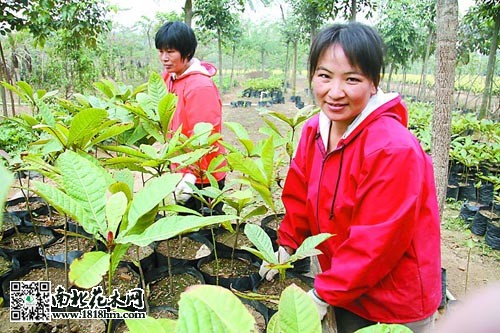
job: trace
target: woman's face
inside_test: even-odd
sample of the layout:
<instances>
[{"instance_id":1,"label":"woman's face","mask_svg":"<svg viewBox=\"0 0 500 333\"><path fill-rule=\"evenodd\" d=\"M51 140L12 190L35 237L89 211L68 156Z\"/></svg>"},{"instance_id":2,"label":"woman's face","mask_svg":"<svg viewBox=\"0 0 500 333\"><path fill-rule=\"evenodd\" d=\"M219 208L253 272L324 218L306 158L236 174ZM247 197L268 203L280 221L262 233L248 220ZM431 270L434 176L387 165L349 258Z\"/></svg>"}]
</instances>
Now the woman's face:
<instances>
[{"instance_id":1,"label":"woman's face","mask_svg":"<svg viewBox=\"0 0 500 333\"><path fill-rule=\"evenodd\" d=\"M166 71L170 73L174 73L178 76L182 74L189 67L187 58L182 59L181 54L178 50L174 49L163 49L159 50L159 54L160 60Z\"/></svg>"},{"instance_id":2,"label":"woman's face","mask_svg":"<svg viewBox=\"0 0 500 333\"><path fill-rule=\"evenodd\" d=\"M337 44L334 44L325 50L318 60L317 66L312 81L315 98L324 114L331 120L340 124L349 125L354 119L366 106L371 96L375 94L377 89L372 81L362 73L360 69L352 66L349 62L341 46Z\"/></svg>"}]
</instances>

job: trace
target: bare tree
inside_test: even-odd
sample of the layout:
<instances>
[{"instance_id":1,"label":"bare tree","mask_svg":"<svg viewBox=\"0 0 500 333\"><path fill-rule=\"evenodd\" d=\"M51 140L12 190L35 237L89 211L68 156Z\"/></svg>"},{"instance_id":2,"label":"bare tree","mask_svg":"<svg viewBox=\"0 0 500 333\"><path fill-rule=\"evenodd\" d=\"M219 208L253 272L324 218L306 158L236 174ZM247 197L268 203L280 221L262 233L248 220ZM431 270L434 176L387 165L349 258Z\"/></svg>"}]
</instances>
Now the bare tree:
<instances>
[{"instance_id":1,"label":"bare tree","mask_svg":"<svg viewBox=\"0 0 500 333\"><path fill-rule=\"evenodd\" d=\"M454 104L453 99L456 55L456 48L458 17L458 4L457 0L437 0L437 40L436 59L435 82L435 102L432 125L432 152L439 207L440 211L443 211L445 201L448 178L449 146L451 139L451 121L452 109Z\"/></svg>"}]
</instances>

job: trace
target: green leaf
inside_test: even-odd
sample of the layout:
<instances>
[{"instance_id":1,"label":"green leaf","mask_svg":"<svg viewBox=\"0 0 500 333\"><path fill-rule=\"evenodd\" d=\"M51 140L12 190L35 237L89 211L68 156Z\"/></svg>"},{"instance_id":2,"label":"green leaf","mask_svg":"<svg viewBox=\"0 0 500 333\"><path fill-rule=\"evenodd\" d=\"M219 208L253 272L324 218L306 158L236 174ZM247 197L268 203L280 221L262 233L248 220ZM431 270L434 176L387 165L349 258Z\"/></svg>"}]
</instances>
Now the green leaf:
<instances>
[{"instance_id":1,"label":"green leaf","mask_svg":"<svg viewBox=\"0 0 500 333\"><path fill-rule=\"evenodd\" d=\"M247 223L245 227L244 233L252 243L263 255L263 259L269 263L273 263L278 264L278 261L274 253L274 252L271 240L269 237L261 227L255 224Z\"/></svg>"},{"instance_id":2,"label":"green leaf","mask_svg":"<svg viewBox=\"0 0 500 333\"><path fill-rule=\"evenodd\" d=\"M279 329L279 323L278 318L279 320L279 314L276 312L271 318L268 323L266 329L266 333L281 333L281 331Z\"/></svg>"},{"instance_id":3,"label":"green leaf","mask_svg":"<svg viewBox=\"0 0 500 333\"><path fill-rule=\"evenodd\" d=\"M182 174L166 174L158 178L154 178L148 181L144 187L136 194L129 209L128 218L129 223L125 233L134 227L140 217L147 213L157 206L168 195L173 192L176 186L182 178Z\"/></svg>"},{"instance_id":4,"label":"green leaf","mask_svg":"<svg viewBox=\"0 0 500 333\"><path fill-rule=\"evenodd\" d=\"M1 163L0 165L0 230L3 225L3 213L5 201L6 201L9 190L14 180L14 178L13 174L6 169Z\"/></svg>"},{"instance_id":5,"label":"green leaf","mask_svg":"<svg viewBox=\"0 0 500 333\"><path fill-rule=\"evenodd\" d=\"M300 288L294 284L292 284L285 289L280 297L280 301L278 306L279 326L281 332L294 333L322 333L321 323L317 309L311 298Z\"/></svg>"},{"instance_id":6,"label":"green leaf","mask_svg":"<svg viewBox=\"0 0 500 333\"><path fill-rule=\"evenodd\" d=\"M230 291L223 287L207 285L196 285L188 288L181 296L179 303L179 317L177 325L177 332L182 333L201 333L212 332L241 333L252 332L255 324L255 319L248 311L241 301Z\"/></svg>"},{"instance_id":7,"label":"green leaf","mask_svg":"<svg viewBox=\"0 0 500 333\"><path fill-rule=\"evenodd\" d=\"M113 250L111 255L111 259L110 272L113 277L114 273L120 262L123 257L128 250L131 245L132 244L115 244L115 246Z\"/></svg>"},{"instance_id":8,"label":"green leaf","mask_svg":"<svg viewBox=\"0 0 500 333\"><path fill-rule=\"evenodd\" d=\"M334 235L327 233L322 233L317 235L306 238L296 251L290 258L289 261L292 262L314 255L321 254L321 251L315 249L317 246Z\"/></svg>"},{"instance_id":9,"label":"green leaf","mask_svg":"<svg viewBox=\"0 0 500 333\"><path fill-rule=\"evenodd\" d=\"M177 101L177 96L173 94L169 93L159 101L158 108L158 112L160 120L160 124L163 132L166 134L170 127L170 124L176 109Z\"/></svg>"},{"instance_id":10,"label":"green leaf","mask_svg":"<svg viewBox=\"0 0 500 333\"><path fill-rule=\"evenodd\" d=\"M101 281L104 274L108 271L110 260L110 255L101 251L94 252L87 252L81 257L73 261L70 267L69 276L70 282L82 288L91 288L97 285Z\"/></svg>"},{"instance_id":11,"label":"green leaf","mask_svg":"<svg viewBox=\"0 0 500 333\"><path fill-rule=\"evenodd\" d=\"M118 192L111 195L108 200L106 204L106 210L107 230L106 234L110 231L116 236L119 224L122 220L123 216L125 213L127 208L128 202L127 198L124 192Z\"/></svg>"},{"instance_id":12,"label":"green leaf","mask_svg":"<svg viewBox=\"0 0 500 333\"><path fill-rule=\"evenodd\" d=\"M113 138L132 128L133 128L134 124L132 123L119 123L111 126L103 130L98 136L91 140L90 145L94 145L104 141L108 139Z\"/></svg>"},{"instance_id":13,"label":"green leaf","mask_svg":"<svg viewBox=\"0 0 500 333\"><path fill-rule=\"evenodd\" d=\"M80 147L84 147L88 142L81 142L83 137L92 136L100 125L107 117L108 115L106 111L101 109L88 108L90 109L85 109L79 112L72 120L68 135L68 139L67 146L71 146L76 143L78 143Z\"/></svg>"},{"instance_id":14,"label":"green leaf","mask_svg":"<svg viewBox=\"0 0 500 333\"><path fill-rule=\"evenodd\" d=\"M92 218L81 204L62 191L46 183L35 181L33 182L34 190L39 196L43 198L52 206L60 212L68 215L81 224L86 232L95 235L97 234L97 222Z\"/></svg>"},{"instance_id":15,"label":"green leaf","mask_svg":"<svg viewBox=\"0 0 500 333\"><path fill-rule=\"evenodd\" d=\"M86 158L72 151L67 151L60 155L56 163L61 171L66 193L83 206L88 213L97 224L97 229L103 234L106 230L105 212L106 198L107 187L114 182L110 174L107 173L106 170L99 166L94 164Z\"/></svg>"},{"instance_id":16,"label":"green leaf","mask_svg":"<svg viewBox=\"0 0 500 333\"><path fill-rule=\"evenodd\" d=\"M207 226L218 224L237 219L237 216L227 215L222 215L205 217L201 216L181 216L175 215L162 218L155 222L142 233L140 234L132 234L116 240L119 242L124 243L129 242L139 246L146 246L155 241L164 240L189 232L194 231Z\"/></svg>"},{"instance_id":17,"label":"green leaf","mask_svg":"<svg viewBox=\"0 0 500 333\"><path fill-rule=\"evenodd\" d=\"M355 331L355 333L412 333L413 331L407 327L403 325L397 324L382 324L378 323Z\"/></svg>"},{"instance_id":18,"label":"green leaf","mask_svg":"<svg viewBox=\"0 0 500 333\"><path fill-rule=\"evenodd\" d=\"M130 333L145 333L149 332L160 333L170 333L177 332L176 328L177 322L174 320L162 318L156 319L148 316L143 319L126 319L124 320Z\"/></svg>"}]
</instances>

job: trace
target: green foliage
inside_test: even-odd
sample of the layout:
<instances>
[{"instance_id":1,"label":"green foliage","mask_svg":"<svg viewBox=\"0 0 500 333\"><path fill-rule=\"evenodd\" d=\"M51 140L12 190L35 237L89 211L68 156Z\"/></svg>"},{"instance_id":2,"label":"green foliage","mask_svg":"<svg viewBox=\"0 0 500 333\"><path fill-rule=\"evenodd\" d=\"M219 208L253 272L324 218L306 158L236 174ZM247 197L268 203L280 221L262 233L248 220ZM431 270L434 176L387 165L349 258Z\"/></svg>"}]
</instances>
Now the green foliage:
<instances>
[{"instance_id":1,"label":"green foliage","mask_svg":"<svg viewBox=\"0 0 500 333\"><path fill-rule=\"evenodd\" d=\"M263 78L256 78L247 80L242 82L242 87L246 89L248 88L256 90L269 91L271 91L275 89L281 89L283 85L282 79L281 79L277 77L272 77L267 79Z\"/></svg>"},{"instance_id":2,"label":"green foliage","mask_svg":"<svg viewBox=\"0 0 500 333\"><path fill-rule=\"evenodd\" d=\"M12 158L19 155L22 151L27 151L29 147L29 144L37 139L37 136L29 128L22 126L17 121L8 118L1 122L0 123L0 149L4 150Z\"/></svg>"},{"instance_id":3,"label":"green foliage","mask_svg":"<svg viewBox=\"0 0 500 333\"><path fill-rule=\"evenodd\" d=\"M0 214L0 228L2 228L3 222L3 212L4 204L7 198L8 192L12 183L13 183L14 179L13 175L4 167L0 164L0 212L2 212L2 214Z\"/></svg>"},{"instance_id":4,"label":"green foliage","mask_svg":"<svg viewBox=\"0 0 500 333\"><path fill-rule=\"evenodd\" d=\"M278 310L271 318L268 324L266 332L269 333L278 333L282 332L293 333L318 333L322 332L319 316L316 306L308 295L300 288L294 284L292 284L283 291L279 301Z\"/></svg>"},{"instance_id":5,"label":"green foliage","mask_svg":"<svg viewBox=\"0 0 500 333\"><path fill-rule=\"evenodd\" d=\"M198 333L215 332L240 333L254 332L255 319L248 311L240 300L229 290L218 286L204 285L196 285L190 287L182 293L179 303L179 316L178 320L148 318L144 319L126 319L125 322L131 333L154 332ZM292 284L285 289L280 298L278 310L270 321L266 332L271 333L285 332L290 333L321 333L321 325L316 307L310 297L300 288Z\"/></svg>"},{"instance_id":6,"label":"green foliage","mask_svg":"<svg viewBox=\"0 0 500 333\"><path fill-rule=\"evenodd\" d=\"M377 323L377 324L369 326L358 330L354 332L357 333L412 333L413 331L407 327L403 325L397 324L387 324Z\"/></svg>"},{"instance_id":7,"label":"green foliage","mask_svg":"<svg viewBox=\"0 0 500 333\"><path fill-rule=\"evenodd\" d=\"M333 236L333 235L327 233L323 233L308 237L303 242L291 257L285 263L280 263L279 259L275 253L272 246L271 239L260 226L253 224L246 224L244 233L256 248L244 247L241 248L255 255L261 259L267 262L272 269L277 269L280 274L280 278L284 280L286 270L293 267L293 263L304 258L322 254L322 252L316 249L317 246L329 238Z\"/></svg>"}]
</instances>

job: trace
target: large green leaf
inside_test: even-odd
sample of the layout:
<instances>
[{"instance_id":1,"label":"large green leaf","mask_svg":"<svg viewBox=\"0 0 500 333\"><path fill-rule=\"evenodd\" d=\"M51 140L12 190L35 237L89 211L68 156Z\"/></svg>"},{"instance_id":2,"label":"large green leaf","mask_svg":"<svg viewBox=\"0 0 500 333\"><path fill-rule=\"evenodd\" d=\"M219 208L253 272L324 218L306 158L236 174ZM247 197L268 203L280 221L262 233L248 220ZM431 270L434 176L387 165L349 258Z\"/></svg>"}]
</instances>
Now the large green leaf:
<instances>
[{"instance_id":1,"label":"large green leaf","mask_svg":"<svg viewBox=\"0 0 500 333\"><path fill-rule=\"evenodd\" d=\"M317 235L306 238L296 251L290 258L289 261L292 262L308 257L315 255L323 253L315 248L320 244L334 235L327 233L322 233Z\"/></svg>"},{"instance_id":2,"label":"large green leaf","mask_svg":"<svg viewBox=\"0 0 500 333\"><path fill-rule=\"evenodd\" d=\"M80 142L82 138L86 137L90 134L95 133L96 128L107 118L108 114L106 110L102 109L88 108L81 111L74 117L71 123L69 130L67 146L69 147L76 143L79 143L83 146L87 142Z\"/></svg>"},{"instance_id":3,"label":"large green leaf","mask_svg":"<svg viewBox=\"0 0 500 333\"><path fill-rule=\"evenodd\" d=\"M355 331L355 333L412 333L413 331L407 327L403 325L397 324L385 324L377 323L377 324L366 327Z\"/></svg>"},{"instance_id":4,"label":"large green leaf","mask_svg":"<svg viewBox=\"0 0 500 333\"><path fill-rule=\"evenodd\" d=\"M149 180L143 188L135 195L129 210L128 217L128 226L125 233L133 228L141 216L142 216L150 211L166 198L169 194L173 192L176 186L182 178L182 174L165 174L160 177Z\"/></svg>"},{"instance_id":5,"label":"large green leaf","mask_svg":"<svg viewBox=\"0 0 500 333\"><path fill-rule=\"evenodd\" d=\"M285 289L281 295L278 307L278 319L280 332L295 333L322 333L321 323L317 309L311 298L300 288L294 284L292 284Z\"/></svg>"},{"instance_id":6,"label":"large green leaf","mask_svg":"<svg viewBox=\"0 0 500 333\"><path fill-rule=\"evenodd\" d=\"M105 129L97 136L93 139L91 140L90 145L94 145L110 138L113 138L130 129L133 128L134 124L129 122L127 123L118 123L111 126Z\"/></svg>"},{"instance_id":7,"label":"large green leaf","mask_svg":"<svg viewBox=\"0 0 500 333\"><path fill-rule=\"evenodd\" d=\"M62 191L46 183L35 181L33 182L34 190L39 196L43 198L52 206L60 212L68 215L78 222L79 222L86 232L96 235L97 231L97 223L81 204Z\"/></svg>"},{"instance_id":8,"label":"large green leaf","mask_svg":"<svg viewBox=\"0 0 500 333\"><path fill-rule=\"evenodd\" d=\"M117 242L125 243L129 242L139 246L146 246L155 241L165 240L189 232L197 230L204 227L237 219L237 216L227 215L211 216L207 217L199 216L182 216L175 215L162 218L154 223L141 234L133 234L117 239Z\"/></svg>"},{"instance_id":9,"label":"large green leaf","mask_svg":"<svg viewBox=\"0 0 500 333\"><path fill-rule=\"evenodd\" d=\"M106 205L106 209L107 231L112 232L113 236L116 236L119 225L126 211L128 203L127 197L124 192L118 192L111 195L107 201Z\"/></svg>"},{"instance_id":10,"label":"large green leaf","mask_svg":"<svg viewBox=\"0 0 500 333\"><path fill-rule=\"evenodd\" d=\"M262 171L255 162L255 161L248 157L245 157L239 153L231 153L227 155L227 159L232 168L246 175L250 178L256 181L265 186L267 183L266 175Z\"/></svg>"},{"instance_id":11,"label":"large green leaf","mask_svg":"<svg viewBox=\"0 0 500 333\"><path fill-rule=\"evenodd\" d=\"M260 160L264 174L266 179L266 184L265 182L266 187L270 188L273 181L274 175L273 177L274 169L274 159L275 151L273 143L273 138L271 135L265 142L263 146Z\"/></svg>"},{"instance_id":12,"label":"large green leaf","mask_svg":"<svg viewBox=\"0 0 500 333\"><path fill-rule=\"evenodd\" d=\"M162 318L156 319L151 317L147 317L143 319L125 319L125 322L130 333L146 333L150 332L159 333L172 333L177 332L176 328L177 322L174 320ZM122 310L117 312L123 312Z\"/></svg>"},{"instance_id":13,"label":"large green leaf","mask_svg":"<svg viewBox=\"0 0 500 333\"><path fill-rule=\"evenodd\" d=\"M202 333L213 332L240 333L253 332L255 320L240 300L230 291L223 287L207 285L196 285L188 288L186 292L182 293L179 303L179 317L177 325L177 333Z\"/></svg>"},{"instance_id":14,"label":"large green leaf","mask_svg":"<svg viewBox=\"0 0 500 333\"><path fill-rule=\"evenodd\" d=\"M158 112L160 120L160 123L163 133L167 133L170 127L170 124L176 109L177 101L177 96L173 94L169 93L160 100L158 106Z\"/></svg>"},{"instance_id":15,"label":"large green leaf","mask_svg":"<svg viewBox=\"0 0 500 333\"><path fill-rule=\"evenodd\" d=\"M160 102L168 93L166 86L161 76L156 72L152 72L149 78L148 85L148 94L151 98L155 107L154 106L155 111L158 108L156 108ZM154 119L159 121L159 117L158 116L158 119Z\"/></svg>"},{"instance_id":16,"label":"large green leaf","mask_svg":"<svg viewBox=\"0 0 500 333\"><path fill-rule=\"evenodd\" d=\"M58 159L56 163L61 171L66 192L70 196L86 209L88 213L97 224L97 230L103 233L107 230L105 218L106 195L107 189L114 181L111 176L100 166L96 165L86 158L72 151L65 151Z\"/></svg>"},{"instance_id":17,"label":"large green leaf","mask_svg":"<svg viewBox=\"0 0 500 333\"><path fill-rule=\"evenodd\" d=\"M69 277L70 282L82 288L91 288L97 285L101 281L103 276L108 270L110 262L110 255L101 251L94 252L88 252L79 258L74 260L70 266Z\"/></svg>"},{"instance_id":18,"label":"large green leaf","mask_svg":"<svg viewBox=\"0 0 500 333\"><path fill-rule=\"evenodd\" d=\"M269 237L261 227L255 224L247 223L245 227L244 233L256 248L259 250L263 257L263 259L269 263L273 263L277 264L278 261L274 252L271 240Z\"/></svg>"},{"instance_id":19,"label":"large green leaf","mask_svg":"<svg viewBox=\"0 0 500 333\"><path fill-rule=\"evenodd\" d=\"M14 180L12 173L10 173L1 163L0 166L0 230L3 224L3 212L4 204L7 198L8 192Z\"/></svg>"}]
</instances>

